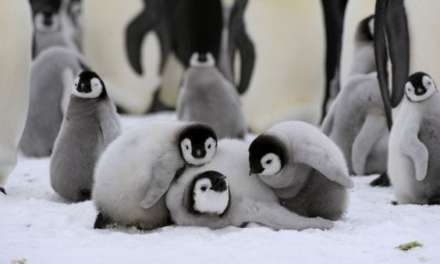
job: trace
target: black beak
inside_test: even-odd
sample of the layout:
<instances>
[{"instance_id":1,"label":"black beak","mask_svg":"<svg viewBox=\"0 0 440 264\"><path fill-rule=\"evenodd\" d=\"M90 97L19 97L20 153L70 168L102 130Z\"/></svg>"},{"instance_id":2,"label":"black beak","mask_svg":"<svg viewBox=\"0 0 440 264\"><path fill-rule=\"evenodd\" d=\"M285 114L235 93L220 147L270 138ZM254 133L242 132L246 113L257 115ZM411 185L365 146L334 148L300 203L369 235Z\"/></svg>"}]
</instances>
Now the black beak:
<instances>
[{"instance_id":1,"label":"black beak","mask_svg":"<svg viewBox=\"0 0 440 264\"><path fill-rule=\"evenodd\" d=\"M375 51L376 63L378 74L378 79L384 104L387 122L390 129L392 125L392 108L398 106L403 97L405 84L409 75L409 34L406 14L403 0L377 0L376 6L375 25ZM391 97L389 92L387 64L388 53L391 60L392 68L392 89Z\"/></svg>"},{"instance_id":2,"label":"black beak","mask_svg":"<svg viewBox=\"0 0 440 264\"><path fill-rule=\"evenodd\" d=\"M90 85L91 84L81 83L80 83L77 89L79 91L77 92L86 93L90 93L92 91Z\"/></svg>"}]
</instances>

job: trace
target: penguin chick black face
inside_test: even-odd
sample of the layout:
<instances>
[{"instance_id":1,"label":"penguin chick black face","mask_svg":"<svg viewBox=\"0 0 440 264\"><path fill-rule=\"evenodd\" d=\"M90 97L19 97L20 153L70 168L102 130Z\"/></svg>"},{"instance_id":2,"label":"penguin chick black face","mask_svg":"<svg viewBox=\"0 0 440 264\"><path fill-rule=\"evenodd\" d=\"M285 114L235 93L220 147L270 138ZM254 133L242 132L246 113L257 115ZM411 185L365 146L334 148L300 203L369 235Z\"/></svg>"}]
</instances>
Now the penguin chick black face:
<instances>
[{"instance_id":1,"label":"penguin chick black face","mask_svg":"<svg viewBox=\"0 0 440 264\"><path fill-rule=\"evenodd\" d=\"M75 81L73 89L72 94L77 97L87 99L105 98L106 96L105 86L103 82L99 76L95 73L90 71L84 71L79 74Z\"/></svg>"},{"instance_id":2,"label":"penguin chick black face","mask_svg":"<svg viewBox=\"0 0 440 264\"><path fill-rule=\"evenodd\" d=\"M405 94L408 100L415 103L424 101L428 99L432 96L438 91L436 86L432 78L427 74L422 72L418 72L411 75L408 80L405 86Z\"/></svg>"},{"instance_id":3,"label":"penguin chick black face","mask_svg":"<svg viewBox=\"0 0 440 264\"><path fill-rule=\"evenodd\" d=\"M205 214L221 216L227 211L230 201L230 192L226 177L220 173L215 171L207 171L197 176L193 181L190 188L189 207L189 211L194 214Z\"/></svg>"},{"instance_id":4,"label":"penguin chick black face","mask_svg":"<svg viewBox=\"0 0 440 264\"><path fill-rule=\"evenodd\" d=\"M32 9L35 30L38 32L55 32L61 30L61 19L59 14L61 7L61 0L31 0L30 2Z\"/></svg>"},{"instance_id":5,"label":"penguin chick black face","mask_svg":"<svg viewBox=\"0 0 440 264\"><path fill-rule=\"evenodd\" d=\"M263 176L272 176L277 174L284 168L286 161L287 157L285 148L282 142L276 138L272 136L265 135L261 135L254 140L251 144L249 148L249 152L250 174L255 174Z\"/></svg>"},{"instance_id":6,"label":"penguin chick black face","mask_svg":"<svg viewBox=\"0 0 440 264\"><path fill-rule=\"evenodd\" d=\"M209 162L213 159L217 149L217 137L213 129L208 126L200 124L194 124L187 127L181 132L178 140L180 149L181 155L186 163L191 165L200 166Z\"/></svg>"}]
</instances>

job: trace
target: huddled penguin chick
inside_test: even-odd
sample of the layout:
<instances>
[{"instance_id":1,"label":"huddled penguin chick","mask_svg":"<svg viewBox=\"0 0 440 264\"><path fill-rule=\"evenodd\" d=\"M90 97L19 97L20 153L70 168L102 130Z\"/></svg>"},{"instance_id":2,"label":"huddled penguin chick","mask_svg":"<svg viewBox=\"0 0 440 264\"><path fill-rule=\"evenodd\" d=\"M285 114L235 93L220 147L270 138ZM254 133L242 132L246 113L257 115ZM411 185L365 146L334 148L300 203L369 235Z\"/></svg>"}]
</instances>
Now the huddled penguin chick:
<instances>
[{"instance_id":1,"label":"huddled penguin chick","mask_svg":"<svg viewBox=\"0 0 440 264\"><path fill-rule=\"evenodd\" d=\"M84 69L85 65L82 58L77 52L61 47L54 47L43 52L31 65L30 99L28 115L25 127L20 143L20 148L24 155L32 157L45 157L51 155L54 142L58 134L71 92L71 88L75 77Z\"/></svg>"},{"instance_id":2,"label":"huddled penguin chick","mask_svg":"<svg viewBox=\"0 0 440 264\"><path fill-rule=\"evenodd\" d=\"M347 161L349 167L350 173L355 175L376 174L381 174L381 178L388 179L386 175L387 165L387 152L389 131L387 127L384 106L382 101L375 67L374 46L374 35L373 26L374 18L371 16L361 21L356 33L352 69L346 84L336 98L332 105L328 114L324 120L322 128L325 134L331 138L341 149ZM389 181L380 181L381 185L389 185Z\"/></svg>"},{"instance_id":3,"label":"huddled penguin chick","mask_svg":"<svg viewBox=\"0 0 440 264\"><path fill-rule=\"evenodd\" d=\"M75 81L72 93L66 114L65 114L60 132L55 142L54 151L51 158L50 169L51 184L54 190L61 196L67 200L74 202L84 201L90 199L93 182L93 176L95 165L99 157L104 150L120 133L120 125L115 106L109 98L106 92L105 84L96 73L88 71L83 71Z\"/></svg>"},{"instance_id":4,"label":"huddled penguin chick","mask_svg":"<svg viewBox=\"0 0 440 264\"><path fill-rule=\"evenodd\" d=\"M113 142L104 152L96 167L94 178L93 199L99 213L95 223L95 228L104 228L109 224L113 223L130 226L135 226L142 229L153 229L170 224L168 210L165 204L165 195L176 175L186 166L199 166L211 161L216 154L217 146L217 137L210 127L197 123L171 122L148 122L135 129L126 132Z\"/></svg>"},{"instance_id":5,"label":"huddled penguin chick","mask_svg":"<svg viewBox=\"0 0 440 264\"><path fill-rule=\"evenodd\" d=\"M201 226L216 229L231 226L242 227L249 223L257 223L275 229L287 229L300 230L310 228L327 229L333 226L332 222L321 218L309 218L298 215L281 206L273 191L256 177L249 177L248 148L249 144L238 140L224 139L219 142L219 147L215 158L209 163L201 167L187 168L172 184L166 196L166 204L168 208L173 222L178 225L187 226Z\"/></svg>"},{"instance_id":6,"label":"huddled penguin chick","mask_svg":"<svg viewBox=\"0 0 440 264\"><path fill-rule=\"evenodd\" d=\"M243 138L246 133L246 124L239 96L233 84L228 81L219 71L216 67L214 57L210 54L196 54L191 57L191 66L187 71L184 78L183 85L180 91L177 108L178 116L179 120L201 122L210 125L215 131L219 138Z\"/></svg>"},{"instance_id":7,"label":"huddled penguin chick","mask_svg":"<svg viewBox=\"0 0 440 264\"><path fill-rule=\"evenodd\" d=\"M440 172L440 137L438 136L440 132L440 111L438 107L440 103L440 96L436 85L431 77L427 73L419 72L410 76L408 81L405 86L405 97L402 102L390 135L389 150L388 172L398 203L405 204L409 203L420 204L440 204L440 179L438 176Z\"/></svg>"},{"instance_id":8,"label":"huddled penguin chick","mask_svg":"<svg viewBox=\"0 0 440 264\"><path fill-rule=\"evenodd\" d=\"M70 48L75 48L73 41L69 36L64 22L62 18L62 0L32 0L30 1L32 9L34 28L33 53L33 58L35 58L43 51L51 47L58 46Z\"/></svg>"},{"instance_id":9,"label":"huddled penguin chick","mask_svg":"<svg viewBox=\"0 0 440 264\"><path fill-rule=\"evenodd\" d=\"M251 175L256 175L268 186L272 188L280 200L281 204L290 210L301 215L311 217L321 217L333 220L339 219L345 211L347 206L347 188L351 188L353 184L349 176L347 165L342 153L337 146L316 127L299 121L281 123L273 127L253 141L249 148L249 158Z\"/></svg>"}]
</instances>

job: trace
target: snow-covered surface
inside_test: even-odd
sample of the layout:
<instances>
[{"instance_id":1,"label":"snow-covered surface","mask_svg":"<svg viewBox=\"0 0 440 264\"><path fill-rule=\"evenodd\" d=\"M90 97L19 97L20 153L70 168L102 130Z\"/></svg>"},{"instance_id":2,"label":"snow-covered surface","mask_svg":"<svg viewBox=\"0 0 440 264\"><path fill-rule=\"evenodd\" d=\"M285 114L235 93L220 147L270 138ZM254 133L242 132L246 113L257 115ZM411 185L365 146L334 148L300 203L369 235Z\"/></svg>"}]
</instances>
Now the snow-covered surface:
<instances>
[{"instance_id":1,"label":"snow-covered surface","mask_svg":"<svg viewBox=\"0 0 440 264\"><path fill-rule=\"evenodd\" d=\"M340 264L383 263L413 264L418 263L440 263L440 206L417 206L413 205L393 206L389 203L394 199L390 188L372 188L368 186L371 177L355 178L355 187L351 192L351 200L347 215L342 220L337 222L335 228L329 231L311 230L301 231L274 231L264 227L234 228L213 231L205 228L187 227L168 227L150 232L141 232L131 229L97 231L92 228L96 215L92 201L69 205L58 197L50 187L48 169L49 159L38 160L21 158L7 185L8 196L0 198L0 264L9 263L14 260L25 260L26 264L43 263L76 263L210 263L299 263L336 263ZM414 241L419 241L424 246L406 252L396 249L399 244ZM124 118L124 127L131 127L140 121L135 118Z\"/></svg>"}]
</instances>

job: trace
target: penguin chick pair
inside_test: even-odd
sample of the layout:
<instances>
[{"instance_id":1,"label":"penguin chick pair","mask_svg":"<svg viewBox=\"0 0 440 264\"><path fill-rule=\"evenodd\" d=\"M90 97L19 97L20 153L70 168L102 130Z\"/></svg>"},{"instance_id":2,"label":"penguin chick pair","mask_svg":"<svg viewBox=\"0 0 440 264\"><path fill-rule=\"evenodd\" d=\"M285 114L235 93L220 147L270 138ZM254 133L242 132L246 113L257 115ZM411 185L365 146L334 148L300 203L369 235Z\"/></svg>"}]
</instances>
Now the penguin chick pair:
<instances>
[{"instance_id":1,"label":"penguin chick pair","mask_svg":"<svg viewBox=\"0 0 440 264\"><path fill-rule=\"evenodd\" d=\"M198 123L176 122L154 122L150 121L136 128L126 132L113 142L103 153L96 167L94 178L93 199L99 213L94 226L96 228L104 228L108 225L114 223L127 226L133 226L143 229L153 229L170 224L168 209L165 204L165 197L170 185L184 167L200 166L211 161L216 154L217 146L217 137L214 131L208 126Z\"/></svg>"},{"instance_id":2,"label":"penguin chick pair","mask_svg":"<svg viewBox=\"0 0 440 264\"><path fill-rule=\"evenodd\" d=\"M352 187L353 183L349 176L347 165L342 153L336 145L316 127L297 121L279 123L256 138L249 147L250 175L255 175L275 192L281 204L292 212L309 217L321 217L332 220L338 220L346 210L348 197L347 189Z\"/></svg>"},{"instance_id":3,"label":"penguin chick pair","mask_svg":"<svg viewBox=\"0 0 440 264\"><path fill-rule=\"evenodd\" d=\"M388 172L398 203L403 204L413 203L414 204L440 204L440 179L438 176L440 172L440 129L440 111L438 107L440 104L440 95L437 87L431 76L423 72L417 72L410 76L405 86L405 96L401 103L401 105L390 134L389 149Z\"/></svg>"},{"instance_id":4,"label":"penguin chick pair","mask_svg":"<svg viewBox=\"0 0 440 264\"><path fill-rule=\"evenodd\" d=\"M60 131L55 142L54 149L51 159L50 166L50 176L52 188L62 197L71 202L78 202L90 199L93 183L93 175L96 162L104 150L120 133L120 126L119 119L116 113L116 109L106 92L105 84L96 73L89 71L82 71L75 81L68 107L64 117Z\"/></svg>"},{"instance_id":5,"label":"penguin chick pair","mask_svg":"<svg viewBox=\"0 0 440 264\"><path fill-rule=\"evenodd\" d=\"M203 166L188 168L172 184L166 196L166 204L173 222L177 225L188 226L201 226L216 229L231 226L242 227L250 223L257 223L275 229L287 229L300 230L310 228L327 229L333 226L331 221L320 218L309 218L301 216L281 206L274 192L257 177L249 177L248 143L242 141L230 139L224 139L219 142L217 154L211 162Z\"/></svg>"},{"instance_id":6,"label":"penguin chick pair","mask_svg":"<svg viewBox=\"0 0 440 264\"><path fill-rule=\"evenodd\" d=\"M381 177L371 183L372 186L380 185L383 186L389 186L389 181L386 173L387 167L387 162L388 140L389 132L387 127L384 106L382 101L377 77L374 53L374 16L369 16L360 22L357 28L355 35L353 61L350 74L345 85L336 98L323 122L322 128L323 132L339 146L343 153L348 163L350 173L355 175L376 174L381 174Z\"/></svg>"},{"instance_id":7,"label":"penguin chick pair","mask_svg":"<svg viewBox=\"0 0 440 264\"><path fill-rule=\"evenodd\" d=\"M246 134L247 129L244 114L242 110L241 102L237 91L232 83L228 81L216 67L214 57L210 54L202 54L194 53L191 59L190 68L186 71L178 99L177 110L179 120L201 122L207 124L213 128L219 138L243 138Z\"/></svg>"},{"instance_id":8,"label":"penguin chick pair","mask_svg":"<svg viewBox=\"0 0 440 264\"><path fill-rule=\"evenodd\" d=\"M75 51L60 47L53 47L43 52L32 62L31 69L30 95L29 108L26 124L20 143L20 149L24 155L32 157L43 157L50 156L52 152L54 142L58 134L63 119L63 115L66 110L74 78L83 70L87 68L81 55Z\"/></svg>"}]
</instances>

